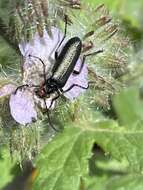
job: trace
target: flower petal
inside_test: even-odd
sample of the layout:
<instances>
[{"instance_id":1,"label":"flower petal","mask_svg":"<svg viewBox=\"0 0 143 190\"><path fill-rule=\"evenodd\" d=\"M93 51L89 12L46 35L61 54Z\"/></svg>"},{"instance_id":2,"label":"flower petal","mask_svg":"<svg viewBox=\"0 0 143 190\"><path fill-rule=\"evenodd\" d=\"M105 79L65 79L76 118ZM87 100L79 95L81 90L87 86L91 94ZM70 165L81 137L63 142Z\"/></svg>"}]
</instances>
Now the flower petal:
<instances>
[{"instance_id":1,"label":"flower petal","mask_svg":"<svg viewBox=\"0 0 143 190\"><path fill-rule=\"evenodd\" d=\"M43 60L48 59L50 57L54 59L54 52L57 46L60 42L63 36L63 35L58 28L54 27L51 28L52 34L52 39L45 30L44 33L43 37L40 37L37 32L33 38L34 39L29 42L21 42L23 43L19 44L19 48L21 52L24 57L28 56L30 54L34 56L36 56L42 59Z\"/></svg>"},{"instance_id":2,"label":"flower petal","mask_svg":"<svg viewBox=\"0 0 143 190\"><path fill-rule=\"evenodd\" d=\"M11 95L9 105L10 103L10 111L13 118L19 123L25 125L32 122L33 121L37 119L37 113L35 109L35 105L33 99L32 93L30 91L26 90L18 90L16 93Z\"/></svg>"}]
</instances>

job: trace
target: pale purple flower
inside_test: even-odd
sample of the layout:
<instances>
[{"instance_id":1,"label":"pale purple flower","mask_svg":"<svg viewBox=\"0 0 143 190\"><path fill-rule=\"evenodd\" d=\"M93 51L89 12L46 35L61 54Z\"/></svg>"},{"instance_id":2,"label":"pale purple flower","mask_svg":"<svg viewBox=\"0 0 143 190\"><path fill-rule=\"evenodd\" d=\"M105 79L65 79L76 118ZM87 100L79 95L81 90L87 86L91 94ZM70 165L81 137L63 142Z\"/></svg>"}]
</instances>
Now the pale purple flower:
<instances>
[{"instance_id":1,"label":"pale purple flower","mask_svg":"<svg viewBox=\"0 0 143 190\"><path fill-rule=\"evenodd\" d=\"M23 90L19 90L15 93L17 94L12 94L10 97L10 104L9 102L11 114L16 121L21 124L25 125L32 122L33 121L37 119L37 112L36 112L34 100L31 92L27 89Z\"/></svg>"},{"instance_id":2,"label":"pale purple flower","mask_svg":"<svg viewBox=\"0 0 143 190\"><path fill-rule=\"evenodd\" d=\"M51 69L54 64L54 56L56 48L62 39L63 35L56 27L52 27L52 39L45 30L42 38L36 33L34 39L29 42L22 42L19 44L19 48L24 58L23 69L23 79L22 83L30 85L41 85L42 82L44 82L43 71L43 66L39 60L35 58L28 56L30 55L38 57L43 61L46 66L46 75L47 77L51 76ZM18 90L16 94L12 94L10 98L10 108L11 114L15 120L19 123L24 125L33 121L37 119L36 104L40 104L41 108L45 108L45 104L43 99L39 98L35 93L34 88L29 89L23 88L22 90ZM68 89L71 85L76 84L84 87L88 87L87 75L88 73L86 63L79 75L71 74L66 84L63 88L64 91ZM67 98L72 100L77 97L86 90L78 87L73 87L71 90L63 94ZM53 102L52 107L50 107L52 99L52 94L46 101L47 108L53 109L56 102ZM78 71L82 62L83 61L79 58L75 67L74 70ZM67 40L62 43L61 49L64 44Z\"/></svg>"}]
</instances>

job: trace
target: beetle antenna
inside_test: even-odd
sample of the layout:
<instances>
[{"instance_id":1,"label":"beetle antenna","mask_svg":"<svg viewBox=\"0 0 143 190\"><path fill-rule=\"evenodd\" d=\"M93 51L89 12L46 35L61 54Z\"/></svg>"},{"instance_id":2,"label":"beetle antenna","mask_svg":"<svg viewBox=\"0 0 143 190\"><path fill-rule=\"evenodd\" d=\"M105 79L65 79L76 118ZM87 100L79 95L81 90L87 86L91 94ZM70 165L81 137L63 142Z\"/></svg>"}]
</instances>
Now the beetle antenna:
<instances>
[{"instance_id":1,"label":"beetle antenna","mask_svg":"<svg viewBox=\"0 0 143 190\"><path fill-rule=\"evenodd\" d=\"M64 40L66 36L67 30L68 18L66 14L65 17L65 26L64 35L61 41L56 49L55 54L55 59L57 59L58 55L58 50Z\"/></svg>"},{"instance_id":2,"label":"beetle antenna","mask_svg":"<svg viewBox=\"0 0 143 190\"><path fill-rule=\"evenodd\" d=\"M36 56L34 56L30 54L29 53L29 57L32 57L37 59L42 63L43 67L44 81L46 84L46 66L42 59Z\"/></svg>"}]
</instances>

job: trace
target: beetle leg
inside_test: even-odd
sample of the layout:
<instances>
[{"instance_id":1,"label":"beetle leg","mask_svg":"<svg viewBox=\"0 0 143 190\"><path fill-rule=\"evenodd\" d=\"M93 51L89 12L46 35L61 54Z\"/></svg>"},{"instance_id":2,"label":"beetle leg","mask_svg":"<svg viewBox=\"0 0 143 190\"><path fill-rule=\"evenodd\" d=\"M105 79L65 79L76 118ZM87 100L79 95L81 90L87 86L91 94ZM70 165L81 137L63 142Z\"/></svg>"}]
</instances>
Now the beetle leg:
<instances>
[{"instance_id":1,"label":"beetle leg","mask_svg":"<svg viewBox=\"0 0 143 190\"><path fill-rule=\"evenodd\" d=\"M77 87L84 89L88 89L89 87L89 83L87 87L82 86L77 84L72 84L69 88L61 92L65 93L71 90L72 88Z\"/></svg>"},{"instance_id":2,"label":"beetle leg","mask_svg":"<svg viewBox=\"0 0 143 190\"><path fill-rule=\"evenodd\" d=\"M63 91L62 89L62 92L63 94L71 90L72 88L77 87L87 90L85 89L88 89L90 84L95 84L97 82L95 81L89 81L88 84L88 86L86 87L76 84L72 84L69 88Z\"/></svg>"},{"instance_id":3,"label":"beetle leg","mask_svg":"<svg viewBox=\"0 0 143 190\"><path fill-rule=\"evenodd\" d=\"M84 64L86 57L95 55L99 53L102 53L103 52L103 48L102 50L98 50L98 51L87 54L83 55L83 59L79 69L78 71L74 70L73 73L74 74L78 75L79 74L80 74L84 65Z\"/></svg>"},{"instance_id":4,"label":"beetle leg","mask_svg":"<svg viewBox=\"0 0 143 190\"><path fill-rule=\"evenodd\" d=\"M82 57L86 57L85 58L89 56L93 56L99 54L99 53L103 53L104 50L102 49L100 49L94 52L88 53L90 54L86 54Z\"/></svg>"},{"instance_id":5,"label":"beetle leg","mask_svg":"<svg viewBox=\"0 0 143 190\"><path fill-rule=\"evenodd\" d=\"M16 94L18 90L23 88L24 87L29 87L29 85L27 84L23 84L25 85L18 86L15 91L14 94Z\"/></svg>"},{"instance_id":6,"label":"beetle leg","mask_svg":"<svg viewBox=\"0 0 143 190\"><path fill-rule=\"evenodd\" d=\"M76 70L73 71L73 74L77 75L80 74L84 65L86 56L83 56L83 58L82 62L78 71Z\"/></svg>"},{"instance_id":7,"label":"beetle leg","mask_svg":"<svg viewBox=\"0 0 143 190\"><path fill-rule=\"evenodd\" d=\"M15 91L14 94L16 94L18 90L23 88L24 87L35 87L36 88L41 86L37 85L33 85L23 84L25 85L18 86Z\"/></svg>"},{"instance_id":8,"label":"beetle leg","mask_svg":"<svg viewBox=\"0 0 143 190\"><path fill-rule=\"evenodd\" d=\"M54 131L58 132L60 131L56 129L53 124L51 120L50 113L50 111L47 107L46 100L44 98L44 101L46 109L48 120L50 126Z\"/></svg>"}]
</instances>

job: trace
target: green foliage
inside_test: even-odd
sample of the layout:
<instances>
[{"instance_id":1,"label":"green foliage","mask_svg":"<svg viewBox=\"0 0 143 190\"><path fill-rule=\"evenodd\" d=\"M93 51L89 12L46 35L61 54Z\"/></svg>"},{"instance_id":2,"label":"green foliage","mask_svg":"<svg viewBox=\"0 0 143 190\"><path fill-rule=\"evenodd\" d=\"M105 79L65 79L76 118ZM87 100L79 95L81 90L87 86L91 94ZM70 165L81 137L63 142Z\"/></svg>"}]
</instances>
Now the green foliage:
<instances>
[{"instance_id":1,"label":"green foliage","mask_svg":"<svg viewBox=\"0 0 143 190\"><path fill-rule=\"evenodd\" d=\"M1 170L0 175L0 189L6 185L4 184L6 184L12 180L13 176L10 172L13 167L15 163L15 162L12 163L10 158L9 151L7 149L3 148L0 152L0 172Z\"/></svg>"},{"instance_id":2,"label":"green foliage","mask_svg":"<svg viewBox=\"0 0 143 190\"><path fill-rule=\"evenodd\" d=\"M14 49L10 46L9 45L1 36L0 38L0 42L1 46L0 51L0 72L1 72L0 74L5 74L5 76L7 72L7 74L13 72L17 69L18 71L19 64L18 66L19 60L18 56L17 54L15 50L16 49Z\"/></svg>"},{"instance_id":3,"label":"green foliage","mask_svg":"<svg viewBox=\"0 0 143 190\"><path fill-rule=\"evenodd\" d=\"M125 20L130 22L132 26L137 28L141 29L142 23L142 16L143 6L143 2L142 0L138 0L138 2L137 2L133 0L114 0L116 1L110 0L103 0L101 3L101 0L90 0L87 2L93 6L98 5L102 3L104 3L110 7L110 8L115 14L119 14L121 19Z\"/></svg>"}]
</instances>

